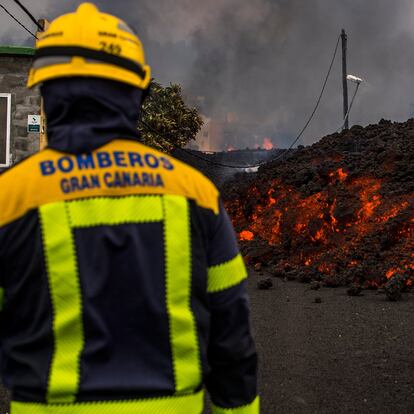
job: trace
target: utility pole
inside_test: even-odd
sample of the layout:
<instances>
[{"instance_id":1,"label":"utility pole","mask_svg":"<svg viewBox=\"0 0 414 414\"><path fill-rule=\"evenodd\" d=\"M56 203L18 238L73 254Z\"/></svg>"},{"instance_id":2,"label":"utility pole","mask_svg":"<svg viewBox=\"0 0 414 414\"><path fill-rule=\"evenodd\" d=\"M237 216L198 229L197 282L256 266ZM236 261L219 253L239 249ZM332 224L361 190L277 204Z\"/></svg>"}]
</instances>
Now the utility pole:
<instances>
[{"instance_id":1,"label":"utility pole","mask_svg":"<svg viewBox=\"0 0 414 414\"><path fill-rule=\"evenodd\" d=\"M342 69L343 91L343 107L344 121L345 121L344 125L344 129L349 129L349 125L348 106L348 95L347 72L347 37L346 33L344 29L342 29L341 37L342 39Z\"/></svg>"}]
</instances>

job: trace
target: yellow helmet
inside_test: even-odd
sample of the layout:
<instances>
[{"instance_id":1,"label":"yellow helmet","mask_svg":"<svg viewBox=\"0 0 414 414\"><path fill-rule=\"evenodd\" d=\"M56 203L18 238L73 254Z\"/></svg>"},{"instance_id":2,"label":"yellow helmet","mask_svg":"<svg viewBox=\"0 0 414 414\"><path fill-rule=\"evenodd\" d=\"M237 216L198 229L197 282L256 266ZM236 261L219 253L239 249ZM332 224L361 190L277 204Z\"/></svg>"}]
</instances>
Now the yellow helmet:
<instances>
[{"instance_id":1,"label":"yellow helmet","mask_svg":"<svg viewBox=\"0 0 414 414\"><path fill-rule=\"evenodd\" d=\"M151 69L145 62L144 51L141 42L125 22L109 14L101 13L93 3L83 3L78 8L76 12L63 15L54 20L46 31L40 34L36 44L36 50L33 64L29 73L28 84L29 88L48 80L64 77L72 77L76 76L105 78L129 84L142 89L147 89L151 79Z\"/></svg>"}]
</instances>

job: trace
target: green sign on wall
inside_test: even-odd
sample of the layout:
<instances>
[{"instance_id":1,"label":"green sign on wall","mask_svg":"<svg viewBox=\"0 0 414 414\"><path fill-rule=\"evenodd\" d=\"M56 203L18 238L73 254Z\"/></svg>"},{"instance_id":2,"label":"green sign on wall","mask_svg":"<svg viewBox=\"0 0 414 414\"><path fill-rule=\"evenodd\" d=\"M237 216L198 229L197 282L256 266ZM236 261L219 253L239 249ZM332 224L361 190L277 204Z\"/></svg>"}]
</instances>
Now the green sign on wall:
<instances>
[{"instance_id":1,"label":"green sign on wall","mask_svg":"<svg viewBox=\"0 0 414 414\"><path fill-rule=\"evenodd\" d=\"M40 133L41 116L39 115L28 115L27 131L29 132Z\"/></svg>"}]
</instances>

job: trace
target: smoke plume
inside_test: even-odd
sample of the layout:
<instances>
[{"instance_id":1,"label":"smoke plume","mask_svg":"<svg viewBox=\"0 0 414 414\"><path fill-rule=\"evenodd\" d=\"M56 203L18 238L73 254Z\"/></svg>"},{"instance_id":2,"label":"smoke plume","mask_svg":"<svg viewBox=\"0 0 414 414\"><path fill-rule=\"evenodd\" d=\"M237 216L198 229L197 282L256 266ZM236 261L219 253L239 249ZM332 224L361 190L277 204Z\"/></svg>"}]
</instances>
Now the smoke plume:
<instances>
[{"instance_id":1,"label":"smoke plume","mask_svg":"<svg viewBox=\"0 0 414 414\"><path fill-rule=\"evenodd\" d=\"M240 123L248 126L254 134L271 136L274 145L286 147L301 129L314 106L328 68L341 29L345 28L348 34L348 72L364 78L350 116L351 125L375 123L384 118L398 121L405 120L414 113L413 72L414 62L414 4L409 0L369 0L211 0L204 2L189 0L160 0L122 1L97 0L97 5L104 11L116 14L130 23L142 38L146 49L147 58L153 69L155 78L163 83L178 82L183 85L186 95L191 98L201 97L203 111L209 116L223 119L228 112L236 113ZM342 99L341 54L339 49L327 89L316 116L299 143L310 144L322 136L338 129L342 123ZM51 19L64 12L72 11L82 1L72 0L61 2L46 0L26 1L25 3L37 18L46 17ZM0 15L0 38L2 44L32 44L33 40L2 11ZM5 6L34 31L34 26L10 0ZM239 147L249 146L248 137L239 142ZM350 97L355 85L350 84Z\"/></svg>"}]
</instances>

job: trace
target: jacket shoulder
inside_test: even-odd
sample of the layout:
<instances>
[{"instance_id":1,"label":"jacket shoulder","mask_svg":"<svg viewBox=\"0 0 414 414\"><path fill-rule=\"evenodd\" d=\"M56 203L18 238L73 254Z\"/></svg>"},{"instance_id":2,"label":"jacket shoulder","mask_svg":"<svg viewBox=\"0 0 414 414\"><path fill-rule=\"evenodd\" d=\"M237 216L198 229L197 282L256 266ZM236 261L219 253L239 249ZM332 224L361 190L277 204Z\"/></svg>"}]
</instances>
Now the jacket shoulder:
<instances>
[{"instance_id":1,"label":"jacket shoulder","mask_svg":"<svg viewBox=\"0 0 414 414\"><path fill-rule=\"evenodd\" d=\"M36 178L36 166L47 150L42 151L30 156L21 161L4 172L0 176L0 187L2 190L0 193L0 227L12 221L21 217L23 213L29 210L36 205L36 188L39 184ZM29 204L30 207L26 209Z\"/></svg>"},{"instance_id":2,"label":"jacket shoulder","mask_svg":"<svg viewBox=\"0 0 414 414\"><path fill-rule=\"evenodd\" d=\"M49 149L45 149L21 162L4 173L0 177L0 185L3 190L0 194L0 227L19 218L30 210L48 203L89 197L158 194L180 195L193 200L201 207L211 210L217 215L219 211L219 192L211 181L195 169L171 156L134 141L118 139L88 154L68 154Z\"/></svg>"},{"instance_id":3,"label":"jacket shoulder","mask_svg":"<svg viewBox=\"0 0 414 414\"><path fill-rule=\"evenodd\" d=\"M163 153L157 150L140 143L136 143L137 147L154 154L158 157L166 160L172 165L173 179L171 182L166 182L171 186L166 189L170 192L175 192L179 195L183 195L194 200L200 206L211 210L217 215L219 211L219 192L215 185L202 173L198 170L184 162L168 154Z\"/></svg>"}]
</instances>

